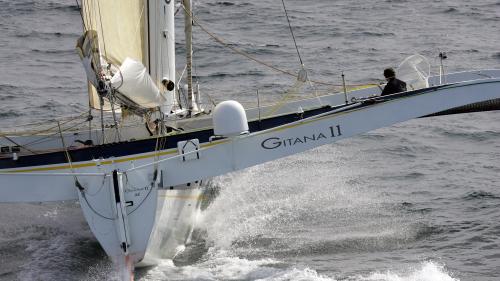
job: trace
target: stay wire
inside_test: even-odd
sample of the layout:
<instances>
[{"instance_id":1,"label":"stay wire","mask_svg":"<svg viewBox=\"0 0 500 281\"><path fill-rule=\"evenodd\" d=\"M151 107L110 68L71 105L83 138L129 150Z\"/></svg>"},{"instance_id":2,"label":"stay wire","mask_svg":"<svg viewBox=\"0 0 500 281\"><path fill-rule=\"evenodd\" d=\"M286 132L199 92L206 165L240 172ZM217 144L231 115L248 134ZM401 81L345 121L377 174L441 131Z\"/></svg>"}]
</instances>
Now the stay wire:
<instances>
[{"instance_id":1,"label":"stay wire","mask_svg":"<svg viewBox=\"0 0 500 281\"><path fill-rule=\"evenodd\" d=\"M296 41L291 24L289 18L285 4L284 0L282 0L283 10L284 8L286 18L287 20L290 31L290 32L292 36L297 53L301 66L303 66L303 62L297 45Z\"/></svg>"},{"instance_id":2,"label":"stay wire","mask_svg":"<svg viewBox=\"0 0 500 281\"><path fill-rule=\"evenodd\" d=\"M232 46L224 41L224 40L208 30L202 25L196 17L192 16L191 17L194 23L203 31L210 37L218 43L229 49L234 52L251 60L257 63L267 67L277 72L297 78L298 75L289 71L281 69L268 63L258 59L239 49ZM318 84L336 87L341 87L342 85L333 83L315 80L311 80L309 81ZM358 86L377 85L372 83L366 84L351 84L347 86ZM184 9L186 8L183 5L180 6Z\"/></svg>"},{"instance_id":3,"label":"stay wire","mask_svg":"<svg viewBox=\"0 0 500 281\"><path fill-rule=\"evenodd\" d=\"M86 31L87 29L85 25L85 23L83 15L82 9L78 1L79 0L75 0L78 10L79 10L82 21L83 30Z\"/></svg>"},{"instance_id":4,"label":"stay wire","mask_svg":"<svg viewBox=\"0 0 500 281\"><path fill-rule=\"evenodd\" d=\"M60 133L56 131L52 133L44 136L42 138L36 139L30 142L23 144L23 146L28 146L44 142L47 138L48 139ZM69 131L81 125L82 124L87 122L87 120L85 120L78 123L77 123L70 127L64 128L63 132L64 131ZM59 126L57 126L41 131L33 132L33 136L34 135L47 132L49 133L54 129L58 127ZM71 121L62 122L58 122L58 124L65 124L70 122L74 120L69 120Z\"/></svg>"},{"instance_id":5,"label":"stay wire","mask_svg":"<svg viewBox=\"0 0 500 281\"><path fill-rule=\"evenodd\" d=\"M99 0L97 3L99 15L99 19L101 30L103 45L104 53L105 57L107 57L106 44L105 45L104 31L102 23L102 19L100 7Z\"/></svg>"}]
</instances>

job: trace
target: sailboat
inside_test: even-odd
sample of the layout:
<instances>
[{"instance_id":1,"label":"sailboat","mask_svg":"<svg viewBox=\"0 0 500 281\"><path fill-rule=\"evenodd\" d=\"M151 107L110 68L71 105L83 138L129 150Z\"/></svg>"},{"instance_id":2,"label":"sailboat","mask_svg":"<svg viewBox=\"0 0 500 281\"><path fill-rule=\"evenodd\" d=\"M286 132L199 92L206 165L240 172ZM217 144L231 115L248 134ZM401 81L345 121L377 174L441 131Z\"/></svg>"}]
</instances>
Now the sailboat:
<instances>
[{"instance_id":1,"label":"sailboat","mask_svg":"<svg viewBox=\"0 0 500 281\"><path fill-rule=\"evenodd\" d=\"M150 1L86 0L81 5L84 30L77 42L77 48L88 79L89 106L101 114L101 128L89 126L88 130L69 131L60 123L55 124L53 134L38 134L4 135L0 159L0 202L43 202L77 200L92 232L105 251L112 259L132 265L149 265L159 258L173 258L190 237L203 193L202 183L212 177L243 169L411 119L431 116L500 109L500 70L486 70L430 75L423 57L416 55L403 62L398 71L409 86L406 92L380 96L381 88L373 87L307 98L248 108L233 100L219 102L212 112L205 111L197 101L199 93L193 85L191 71L191 32L193 19L190 0L183 1L187 50L186 87L181 87L175 72L174 1ZM147 125L126 125L126 115L139 116ZM296 85L308 81L307 74L299 73ZM178 96L183 91L188 101L182 106ZM122 124L118 122L118 114L122 115ZM104 117L105 111L108 115L107 126Z\"/></svg>"}]
</instances>

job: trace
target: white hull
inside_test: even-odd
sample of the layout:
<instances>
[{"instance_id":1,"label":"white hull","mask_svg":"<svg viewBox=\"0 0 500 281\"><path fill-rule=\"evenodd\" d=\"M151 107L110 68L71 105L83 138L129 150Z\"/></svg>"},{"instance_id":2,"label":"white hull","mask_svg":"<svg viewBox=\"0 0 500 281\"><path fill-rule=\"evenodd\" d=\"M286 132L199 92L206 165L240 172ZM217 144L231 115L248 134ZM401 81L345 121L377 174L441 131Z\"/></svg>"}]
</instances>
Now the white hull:
<instances>
[{"instance_id":1,"label":"white hull","mask_svg":"<svg viewBox=\"0 0 500 281\"><path fill-rule=\"evenodd\" d=\"M323 105L339 105L345 103L345 95L340 93L317 97L288 102L279 106L273 105L269 105L258 108L251 108L246 110L247 116L249 120L258 120L260 114L262 118L272 115L279 115L297 111L298 106L305 110ZM16 144L27 147L32 150L41 150L60 149L62 145L60 134L33 134L29 132L15 132L10 134L6 134L10 139L0 138L0 146L12 146ZM455 83L478 80L489 78L489 79L500 78L500 70L482 70L453 73L447 74L442 77L434 76L428 78L428 84L432 86L442 85L440 82ZM77 147L82 146L76 140L84 141L88 139L92 140L94 144L100 144L102 141L102 134L100 129L94 129L89 133L88 128L84 128L78 131L63 132L64 140L65 144L69 147ZM213 126L211 116L202 116L195 118L172 121L168 123L177 128L182 128L187 131L192 130L196 130ZM149 133L145 128L144 123L139 123L120 128L120 137L124 140L139 139L149 137ZM347 96L348 100L363 98L370 96L380 95L382 89L376 86L348 92ZM111 143L117 141L118 137L115 129L106 128L104 132L106 143ZM99 121L95 119L94 123Z\"/></svg>"},{"instance_id":2,"label":"white hull","mask_svg":"<svg viewBox=\"0 0 500 281\"><path fill-rule=\"evenodd\" d=\"M117 180L122 181L118 188L114 188L114 179L115 172L111 171L112 177L95 178L90 184L91 188L86 186L78 180L85 190L78 193L81 207L85 217L93 233L108 255L115 260L119 261L125 257L134 263L142 263L139 265L149 265L156 264L159 259L173 259L178 252L182 251L193 229L196 217L199 211L202 189L199 183L163 188L161 181L155 179L152 173L141 171L118 173Z\"/></svg>"},{"instance_id":3,"label":"white hull","mask_svg":"<svg viewBox=\"0 0 500 281\"><path fill-rule=\"evenodd\" d=\"M197 184L190 187L183 185L182 189L179 185L177 190L161 190L158 194L158 205L156 215L156 221L152 231L144 259L137 266L156 265L159 259L171 259L184 250L185 244L189 242L197 217L200 211L200 204L202 199L202 187Z\"/></svg>"},{"instance_id":4,"label":"white hull","mask_svg":"<svg viewBox=\"0 0 500 281\"><path fill-rule=\"evenodd\" d=\"M202 143L195 150L185 151L175 148L98 160L32 166L2 170L0 174L0 202L31 202L79 199L86 218L92 230L107 253L113 257L132 257L133 262L139 262L145 257L144 264L148 264L161 257L173 257L186 241L192 229L192 223L199 207L200 189L195 187L200 180L238 170L297 153L383 127L456 107L489 100L500 99L500 78L462 82L412 94L400 95L395 99L383 97L378 101L366 103L359 102L307 118L244 135ZM304 100L304 107L310 101Z\"/></svg>"}]
</instances>

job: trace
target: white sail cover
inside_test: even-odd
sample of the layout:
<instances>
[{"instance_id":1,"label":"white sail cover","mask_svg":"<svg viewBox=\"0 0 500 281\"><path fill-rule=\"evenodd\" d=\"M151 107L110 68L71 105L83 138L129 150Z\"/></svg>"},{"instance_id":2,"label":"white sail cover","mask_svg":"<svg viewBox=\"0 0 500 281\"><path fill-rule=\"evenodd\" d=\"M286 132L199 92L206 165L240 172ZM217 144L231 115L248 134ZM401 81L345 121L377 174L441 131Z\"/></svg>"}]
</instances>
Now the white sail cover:
<instances>
[{"instance_id":1,"label":"white sail cover","mask_svg":"<svg viewBox=\"0 0 500 281\"><path fill-rule=\"evenodd\" d=\"M111 85L122 94L126 97L142 107L147 108L152 108L160 106L166 102L166 98L163 96L155 85L148 73L146 67L141 63L130 58L126 58L119 70L111 79Z\"/></svg>"}]
</instances>

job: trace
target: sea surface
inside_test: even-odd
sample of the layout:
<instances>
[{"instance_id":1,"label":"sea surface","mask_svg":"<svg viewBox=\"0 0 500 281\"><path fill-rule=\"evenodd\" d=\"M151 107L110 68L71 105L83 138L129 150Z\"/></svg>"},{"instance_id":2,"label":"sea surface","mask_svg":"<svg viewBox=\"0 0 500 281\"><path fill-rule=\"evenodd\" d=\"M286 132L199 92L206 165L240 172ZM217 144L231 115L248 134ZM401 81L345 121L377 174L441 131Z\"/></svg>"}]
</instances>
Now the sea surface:
<instances>
[{"instance_id":1,"label":"sea surface","mask_svg":"<svg viewBox=\"0 0 500 281\"><path fill-rule=\"evenodd\" d=\"M184 253L174 260L163 260L158 266L137 271L136 280L319 280L376 281L500 281L500 111L413 120L211 180L212 202L201 214L191 242ZM383 68L397 66L407 56L418 53L428 56L434 74L439 64L438 52L447 52L446 71L500 68L500 1L421 0L417 1L391 0L313 0L309 1L285 0L302 59L311 79L338 84L343 70L348 84L361 84L381 81ZM22 124L78 114L87 109L85 76L74 47L82 28L76 1L12 1L0 0L0 127L22 129ZM119 271L108 259L92 235L76 202L56 204L0 204L0 280L119 280ZM194 0L195 14L201 24L229 44L278 67L294 72L301 68L280 0L258 0ZM294 78L273 71L228 50L195 27L194 42L195 73L205 100L210 96L213 100L236 99L244 103L255 102L257 89L263 99L276 97L294 83ZM177 69L183 70L182 11L177 17Z\"/></svg>"}]
</instances>

